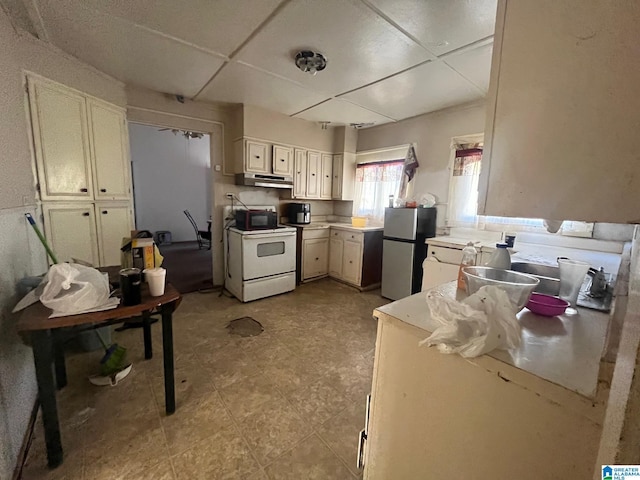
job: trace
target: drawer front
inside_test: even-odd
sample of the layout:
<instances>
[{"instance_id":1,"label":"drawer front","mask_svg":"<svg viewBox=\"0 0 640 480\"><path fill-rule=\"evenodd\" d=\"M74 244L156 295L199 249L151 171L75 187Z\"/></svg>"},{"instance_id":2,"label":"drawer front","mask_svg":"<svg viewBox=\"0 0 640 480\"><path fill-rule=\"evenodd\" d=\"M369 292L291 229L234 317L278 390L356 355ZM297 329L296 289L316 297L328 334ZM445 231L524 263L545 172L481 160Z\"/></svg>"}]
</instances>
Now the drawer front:
<instances>
[{"instance_id":1,"label":"drawer front","mask_svg":"<svg viewBox=\"0 0 640 480\"><path fill-rule=\"evenodd\" d=\"M427 255L428 258L435 257L439 261L445 263L458 265L461 263L463 254L461 249L457 249L444 247L432 246L428 246Z\"/></svg>"},{"instance_id":2,"label":"drawer front","mask_svg":"<svg viewBox=\"0 0 640 480\"><path fill-rule=\"evenodd\" d=\"M334 238L341 238L341 239L355 242L363 244L364 240L364 233L358 232L354 232L345 230L331 229L331 237Z\"/></svg>"},{"instance_id":3,"label":"drawer front","mask_svg":"<svg viewBox=\"0 0 640 480\"><path fill-rule=\"evenodd\" d=\"M329 238L330 234L330 228L326 227L328 228L316 229L303 228L302 236L303 240L311 239L324 238Z\"/></svg>"}]
</instances>

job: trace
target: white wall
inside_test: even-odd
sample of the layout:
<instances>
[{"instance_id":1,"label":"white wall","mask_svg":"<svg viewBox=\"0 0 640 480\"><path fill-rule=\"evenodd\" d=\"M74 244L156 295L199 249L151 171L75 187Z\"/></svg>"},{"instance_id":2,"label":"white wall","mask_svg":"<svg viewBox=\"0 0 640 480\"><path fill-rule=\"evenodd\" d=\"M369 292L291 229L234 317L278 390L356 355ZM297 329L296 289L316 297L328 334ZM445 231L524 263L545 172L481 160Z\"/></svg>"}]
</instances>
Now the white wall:
<instances>
[{"instance_id":1,"label":"white wall","mask_svg":"<svg viewBox=\"0 0 640 480\"><path fill-rule=\"evenodd\" d=\"M4 11L0 8L0 44L2 48L0 59L0 158L0 273L0 480L11 478L37 393L31 349L23 344L15 330L17 316L10 313L16 301L16 283L24 276L44 273L46 266L43 250L24 219L24 212L35 213L35 191L24 85L25 71L30 71L121 106L125 106L125 92L122 84L50 46L41 42L22 31L14 29Z\"/></svg>"},{"instance_id":2,"label":"white wall","mask_svg":"<svg viewBox=\"0 0 640 480\"><path fill-rule=\"evenodd\" d=\"M167 130L161 131L158 127L131 123L129 127L135 203L136 228L154 232L162 230L171 232L173 241L192 241L196 239L194 230L183 212L188 209L198 225L199 229L206 230L211 207L210 139L208 134L201 138L188 139L183 135L173 133Z\"/></svg>"},{"instance_id":3,"label":"white wall","mask_svg":"<svg viewBox=\"0 0 640 480\"><path fill-rule=\"evenodd\" d=\"M451 141L453 137L484 132L485 116L485 104L474 104L448 109L415 117L395 123L359 130L357 148L358 152L414 143L417 157L420 165L413 180L413 195L418 201L422 193L433 193L440 203L447 203L450 176L449 165L451 154ZM438 225L443 227L446 213L446 205L438 205Z\"/></svg>"}]
</instances>

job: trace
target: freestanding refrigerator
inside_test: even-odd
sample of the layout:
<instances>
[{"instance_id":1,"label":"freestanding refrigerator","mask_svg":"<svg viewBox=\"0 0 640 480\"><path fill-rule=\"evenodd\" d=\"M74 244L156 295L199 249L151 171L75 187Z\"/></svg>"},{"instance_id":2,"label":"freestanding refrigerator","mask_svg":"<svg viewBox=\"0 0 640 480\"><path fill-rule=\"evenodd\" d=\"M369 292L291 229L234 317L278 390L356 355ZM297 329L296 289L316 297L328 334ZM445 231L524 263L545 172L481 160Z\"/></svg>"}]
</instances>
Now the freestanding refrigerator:
<instances>
[{"instance_id":1,"label":"freestanding refrigerator","mask_svg":"<svg viewBox=\"0 0 640 480\"><path fill-rule=\"evenodd\" d=\"M383 297L393 300L397 300L411 295L420 291L422 280L422 263L426 256L427 247L424 239L434 237L436 232L436 208L386 208L384 226L382 278L381 293Z\"/></svg>"}]
</instances>

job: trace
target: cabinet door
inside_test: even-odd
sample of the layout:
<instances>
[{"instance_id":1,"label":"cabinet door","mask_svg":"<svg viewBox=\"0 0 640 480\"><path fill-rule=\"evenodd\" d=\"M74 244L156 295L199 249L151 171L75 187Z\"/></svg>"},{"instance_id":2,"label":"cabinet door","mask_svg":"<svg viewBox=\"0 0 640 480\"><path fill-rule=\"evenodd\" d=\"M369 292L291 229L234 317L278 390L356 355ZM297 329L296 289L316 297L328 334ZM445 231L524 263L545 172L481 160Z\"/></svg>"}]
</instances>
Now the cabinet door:
<instances>
[{"instance_id":1,"label":"cabinet door","mask_svg":"<svg viewBox=\"0 0 640 480\"><path fill-rule=\"evenodd\" d=\"M293 149L289 147L285 147L277 145L273 145L273 173L279 175L292 176L293 166L292 158L293 154Z\"/></svg>"},{"instance_id":2,"label":"cabinet door","mask_svg":"<svg viewBox=\"0 0 640 480\"><path fill-rule=\"evenodd\" d=\"M327 274L328 268L329 239L325 238L319 239L303 240L303 267L302 276L303 280Z\"/></svg>"},{"instance_id":3,"label":"cabinet door","mask_svg":"<svg viewBox=\"0 0 640 480\"><path fill-rule=\"evenodd\" d=\"M127 200L130 195L130 175L127 128L125 115L125 111L107 104L88 99L87 106L89 119L91 152L94 181L94 195L96 199Z\"/></svg>"},{"instance_id":4,"label":"cabinet door","mask_svg":"<svg viewBox=\"0 0 640 480\"><path fill-rule=\"evenodd\" d=\"M267 144L251 141L246 141L245 156L245 171L253 173L270 173L267 155L268 153L268 146Z\"/></svg>"},{"instance_id":5,"label":"cabinet door","mask_svg":"<svg viewBox=\"0 0 640 480\"><path fill-rule=\"evenodd\" d=\"M333 156L332 176L332 199L341 199L342 193L342 181L343 159L343 155L339 154Z\"/></svg>"},{"instance_id":6,"label":"cabinet door","mask_svg":"<svg viewBox=\"0 0 640 480\"><path fill-rule=\"evenodd\" d=\"M89 145L85 101L84 97L63 87L29 78L29 97L34 144L41 200L89 200L93 198L91 169L89 159Z\"/></svg>"},{"instance_id":7,"label":"cabinet door","mask_svg":"<svg viewBox=\"0 0 640 480\"><path fill-rule=\"evenodd\" d=\"M96 226L93 203L78 203L76 204L43 204L44 223L46 237L59 262L70 261L74 258L88 262L95 266L99 266L99 261Z\"/></svg>"},{"instance_id":8,"label":"cabinet door","mask_svg":"<svg viewBox=\"0 0 640 480\"><path fill-rule=\"evenodd\" d=\"M331 199L332 193L332 172L333 160L332 155L326 154L322 154L321 161L321 175L322 173L321 185L320 198L325 199Z\"/></svg>"},{"instance_id":9,"label":"cabinet door","mask_svg":"<svg viewBox=\"0 0 640 480\"><path fill-rule=\"evenodd\" d=\"M359 286L361 280L362 260L362 244L358 242L348 240L344 240L344 246L343 259L342 278L346 281Z\"/></svg>"},{"instance_id":10,"label":"cabinet door","mask_svg":"<svg viewBox=\"0 0 640 480\"><path fill-rule=\"evenodd\" d=\"M130 205L121 203L100 203L95 205L95 212L97 223L97 228L100 262L100 266L107 266L120 265L120 251L123 237L129 237L132 227L131 214Z\"/></svg>"},{"instance_id":11,"label":"cabinet door","mask_svg":"<svg viewBox=\"0 0 640 480\"><path fill-rule=\"evenodd\" d=\"M294 198L302 198L306 197L307 189L307 154L306 150L295 149L294 153L295 159L293 183L294 181L293 192Z\"/></svg>"},{"instance_id":12,"label":"cabinet door","mask_svg":"<svg viewBox=\"0 0 640 480\"><path fill-rule=\"evenodd\" d=\"M637 98L640 81L640 68L637 62L629 63L628 58L637 58L637 40L640 36L637 2L633 2L636 14L630 14L629 2L608 2L577 0L526 2L502 0L498 5L490 84L487 98L485 140L479 189L478 213L485 215L629 223L639 223L637 206L640 201L640 176L638 172L638 152L632 139L637 137L640 121L640 111L630 99Z\"/></svg>"},{"instance_id":13,"label":"cabinet door","mask_svg":"<svg viewBox=\"0 0 640 480\"><path fill-rule=\"evenodd\" d=\"M306 198L320 198L321 172L320 154L317 152L309 151L307 154L307 187Z\"/></svg>"},{"instance_id":14,"label":"cabinet door","mask_svg":"<svg viewBox=\"0 0 640 480\"><path fill-rule=\"evenodd\" d=\"M330 246L329 275L338 278L342 278L343 272L343 260L344 240L336 236L332 235L330 242Z\"/></svg>"}]
</instances>

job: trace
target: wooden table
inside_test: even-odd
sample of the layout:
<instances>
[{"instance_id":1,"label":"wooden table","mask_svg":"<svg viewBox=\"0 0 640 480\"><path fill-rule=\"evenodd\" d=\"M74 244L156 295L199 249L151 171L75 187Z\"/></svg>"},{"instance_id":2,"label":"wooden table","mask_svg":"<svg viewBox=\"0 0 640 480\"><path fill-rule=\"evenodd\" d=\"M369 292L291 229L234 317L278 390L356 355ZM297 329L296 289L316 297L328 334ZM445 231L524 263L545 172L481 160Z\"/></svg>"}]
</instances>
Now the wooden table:
<instances>
[{"instance_id":1,"label":"wooden table","mask_svg":"<svg viewBox=\"0 0 640 480\"><path fill-rule=\"evenodd\" d=\"M24 310L17 325L19 333L29 336L32 344L39 397L44 426L47 451L48 465L54 469L63 462L63 455L55 392L66 385L66 373L64 361L64 353L60 340L60 333L69 327L84 328L95 328L118 323L128 318L139 316L143 316L143 333L146 359L152 358L151 327L150 314L156 312L161 313L162 325L166 414L169 415L175 412L175 396L172 315L181 300L181 294L172 286L167 283L164 295L157 297L150 297L147 285L143 283L142 292L142 302L134 306L120 306L111 310L53 318L48 318L52 311L39 302ZM55 364L55 378L53 368Z\"/></svg>"}]
</instances>

